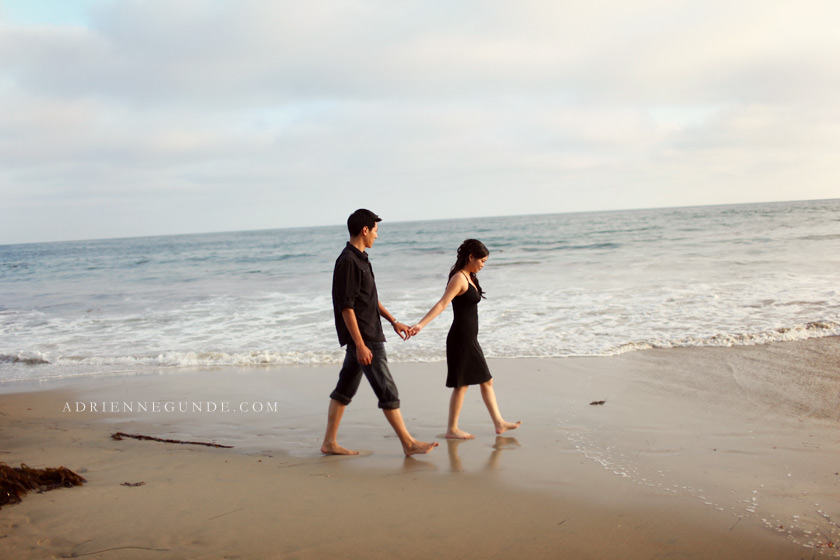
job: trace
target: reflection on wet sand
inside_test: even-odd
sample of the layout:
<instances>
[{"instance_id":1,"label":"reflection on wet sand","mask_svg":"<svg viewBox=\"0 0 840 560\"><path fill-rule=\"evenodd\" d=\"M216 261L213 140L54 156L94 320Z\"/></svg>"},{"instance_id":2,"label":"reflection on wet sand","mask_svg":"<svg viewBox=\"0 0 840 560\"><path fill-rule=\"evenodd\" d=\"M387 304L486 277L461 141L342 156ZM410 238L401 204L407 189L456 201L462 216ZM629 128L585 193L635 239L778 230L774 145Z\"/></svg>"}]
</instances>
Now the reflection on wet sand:
<instances>
[{"instance_id":1,"label":"reflection on wet sand","mask_svg":"<svg viewBox=\"0 0 840 560\"><path fill-rule=\"evenodd\" d=\"M510 449L514 449L522 445L513 437L509 437L497 436L492 447L493 451L491 452L486 464L484 470L494 470L498 468L498 464L503 450ZM450 465L450 471L455 472L461 472L464 470L458 450L460 445L476 440L447 439L447 448Z\"/></svg>"}]
</instances>

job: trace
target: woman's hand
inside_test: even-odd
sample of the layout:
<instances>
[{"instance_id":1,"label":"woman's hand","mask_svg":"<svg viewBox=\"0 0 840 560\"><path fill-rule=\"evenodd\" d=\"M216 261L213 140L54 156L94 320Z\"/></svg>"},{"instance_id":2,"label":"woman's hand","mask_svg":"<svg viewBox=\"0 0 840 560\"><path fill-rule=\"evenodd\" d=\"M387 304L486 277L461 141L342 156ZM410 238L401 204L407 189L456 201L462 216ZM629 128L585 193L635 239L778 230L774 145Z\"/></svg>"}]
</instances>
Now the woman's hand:
<instances>
[{"instance_id":1,"label":"woman's hand","mask_svg":"<svg viewBox=\"0 0 840 560\"><path fill-rule=\"evenodd\" d=\"M409 332L411 336L415 336L421 331L423 327L419 326L418 324L414 325L409 328Z\"/></svg>"}]
</instances>

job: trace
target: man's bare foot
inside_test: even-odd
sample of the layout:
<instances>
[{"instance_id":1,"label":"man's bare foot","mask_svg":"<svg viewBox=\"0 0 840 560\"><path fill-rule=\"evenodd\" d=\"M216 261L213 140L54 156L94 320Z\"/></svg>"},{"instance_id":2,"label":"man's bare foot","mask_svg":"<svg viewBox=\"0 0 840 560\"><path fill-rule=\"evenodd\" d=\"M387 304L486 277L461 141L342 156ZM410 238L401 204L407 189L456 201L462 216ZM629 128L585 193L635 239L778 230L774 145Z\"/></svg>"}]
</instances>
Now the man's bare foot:
<instances>
[{"instance_id":1,"label":"man's bare foot","mask_svg":"<svg viewBox=\"0 0 840 560\"><path fill-rule=\"evenodd\" d=\"M447 432L445 437L451 439L462 439L466 440L471 439L475 439L474 435L463 431L459 429L448 431Z\"/></svg>"},{"instance_id":2,"label":"man's bare foot","mask_svg":"<svg viewBox=\"0 0 840 560\"><path fill-rule=\"evenodd\" d=\"M417 454L425 454L430 452L431 450L439 445L437 442L429 443L414 440L411 444L407 445L403 445L405 455L409 456Z\"/></svg>"},{"instance_id":3,"label":"man's bare foot","mask_svg":"<svg viewBox=\"0 0 840 560\"><path fill-rule=\"evenodd\" d=\"M521 425L521 420L514 423L505 421L503 421L500 425L496 426L496 433L501 434L509 430L516 429Z\"/></svg>"},{"instance_id":4,"label":"man's bare foot","mask_svg":"<svg viewBox=\"0 0 840 560\"><path fill-rule=\"evenodd\" d=\"M347 449L337 444L328 444L324 443L321 448L321 452L325 454L336 455L358 455L359 451Z\"/></svg>"}]
</instances>

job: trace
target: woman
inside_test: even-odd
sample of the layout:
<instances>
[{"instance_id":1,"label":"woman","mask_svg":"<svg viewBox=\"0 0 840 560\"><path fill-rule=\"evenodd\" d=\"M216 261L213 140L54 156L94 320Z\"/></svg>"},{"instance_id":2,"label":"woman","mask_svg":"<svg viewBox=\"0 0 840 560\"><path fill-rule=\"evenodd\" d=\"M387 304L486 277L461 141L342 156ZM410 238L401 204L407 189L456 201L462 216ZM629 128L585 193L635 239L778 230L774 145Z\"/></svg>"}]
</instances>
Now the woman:
<instances>
[{"instance_id":1,"label":"woman","mask_svg":"<svg viewBox=\"0 0 840 560\"><path fill-rule=\"evenodd\" d=\"M482 242L469 238L458 248L457 259L450 272L448 285L443 296L420 321L410 329L410 335L416 335L452 302L454 317L446 342L448 372L445 386L453 388L450 401L448 427L446 437L458 439L472 439L476 436L458 429L458 422L466 391L469 385L479 384L483 398L493 421L497 435L520 426L521 422L512 423L504 420L499 411L493 387L493 381L477 338L478 330L478 319L477 304L484 296L476 275L484 266L490 253Z\"/></svg>"}]
</instances>

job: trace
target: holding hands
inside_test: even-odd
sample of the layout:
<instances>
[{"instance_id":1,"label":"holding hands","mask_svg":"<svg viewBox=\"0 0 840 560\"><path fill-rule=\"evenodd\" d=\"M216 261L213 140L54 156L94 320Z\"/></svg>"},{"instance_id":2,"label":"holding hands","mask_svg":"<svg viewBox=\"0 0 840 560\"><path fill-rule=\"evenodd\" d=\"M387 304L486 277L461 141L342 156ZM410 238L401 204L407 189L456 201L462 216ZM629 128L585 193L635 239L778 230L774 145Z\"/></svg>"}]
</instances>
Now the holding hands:
<instances>
[{"instance_id":1,"label":"holding hands","mask_svg":"<svg viewBox=\"0 0 840 560\"><path fill-rule=\"evenodd\" d=\"M400 337L403 340L408 340L414 334L408 326L402 323L395 321L392 325L395 331Z\"/></svg>"}]
</instances>

